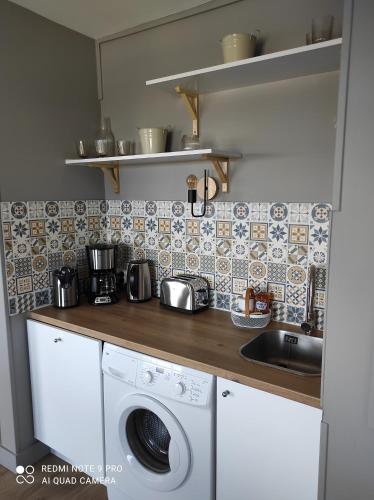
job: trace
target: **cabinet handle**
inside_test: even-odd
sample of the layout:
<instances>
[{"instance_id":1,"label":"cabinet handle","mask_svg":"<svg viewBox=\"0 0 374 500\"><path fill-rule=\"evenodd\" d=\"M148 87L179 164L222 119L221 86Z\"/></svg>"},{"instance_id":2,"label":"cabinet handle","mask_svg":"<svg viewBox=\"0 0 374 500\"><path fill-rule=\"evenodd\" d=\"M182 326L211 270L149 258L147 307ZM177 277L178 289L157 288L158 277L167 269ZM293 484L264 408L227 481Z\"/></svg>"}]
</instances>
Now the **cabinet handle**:
<instances>
[{"instance_id":1,"label":"cabinet handle","mask_svg":"<svg viewBox=\"0 0 374 500\"><path fill-rule=\"evenodd\" d=\"M62 340L63 339L59 337L54 339L54 343L61 342Z\"/></svg>"},{"instance_id":2,"label":"cabinet handle","mask_svg":"<svg viewBox=\"0 0 374 500\"><path fill-rule=\"evenodd\" d=\"M222 392L222 397L227 397L230 393L230 391L228 390L226 390Z\"/></svg>"}]
</instances>

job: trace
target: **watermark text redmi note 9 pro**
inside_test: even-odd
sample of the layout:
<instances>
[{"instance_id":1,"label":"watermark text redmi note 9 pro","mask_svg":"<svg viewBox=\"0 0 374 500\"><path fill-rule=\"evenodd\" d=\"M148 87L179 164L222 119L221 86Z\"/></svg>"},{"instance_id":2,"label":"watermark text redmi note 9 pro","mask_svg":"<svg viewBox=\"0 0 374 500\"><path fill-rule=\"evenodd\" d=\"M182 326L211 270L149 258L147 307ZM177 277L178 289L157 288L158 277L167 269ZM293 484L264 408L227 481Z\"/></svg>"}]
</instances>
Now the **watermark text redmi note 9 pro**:
<instances>
[{"instance_id":1,"label":"watermark text redmi note 9 pro","mask_svg":"<svg viewBox=\"0 0 374 500\"><path fill-rule=\"evenodd\" d=\"M36 477L35 467L31 465L23 466L17 466L16 471L16 482L21 485L31 485L37 482L43 485L85 485L94 484L111 485L115 484L115 478L110 475L114 473L120 473L124 470L122 465L107 465L104 467L100 465L86 465L54 464L41 464Z\"/></svg>"}]
</instances>

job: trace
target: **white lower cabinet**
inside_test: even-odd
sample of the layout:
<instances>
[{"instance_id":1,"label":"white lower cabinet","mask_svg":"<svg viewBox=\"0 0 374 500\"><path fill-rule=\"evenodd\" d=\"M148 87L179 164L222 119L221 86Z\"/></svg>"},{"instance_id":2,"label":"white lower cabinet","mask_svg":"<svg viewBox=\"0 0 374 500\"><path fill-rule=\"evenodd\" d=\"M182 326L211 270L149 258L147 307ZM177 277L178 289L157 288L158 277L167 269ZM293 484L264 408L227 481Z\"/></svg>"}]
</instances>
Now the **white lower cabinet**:
<instances>
[{"instance_id":1,"label":"white lower cabinet","mask_svg":"<svg viewBox=\"0 0 374 500\"><path fill-rule=\"evenodd\" d=\"M65 457L74 465L93 466L89 473L93 476L102 475L100 467L104 466L103 400L101 366L102 346L100 341L88 338L29 319L27 323L34 420L35 437Z\"/></svg>"},{"instance_id":2,"label":"white lower cabinet","mask_svg":"<svg viewBox=\"0 0 374 500\"><path fill-rule=\"evenodd\" d=\"M321 410L233 382L218 377L217 384L217 500L317 500L320 440Z\"/></svg>"}]
</instances>

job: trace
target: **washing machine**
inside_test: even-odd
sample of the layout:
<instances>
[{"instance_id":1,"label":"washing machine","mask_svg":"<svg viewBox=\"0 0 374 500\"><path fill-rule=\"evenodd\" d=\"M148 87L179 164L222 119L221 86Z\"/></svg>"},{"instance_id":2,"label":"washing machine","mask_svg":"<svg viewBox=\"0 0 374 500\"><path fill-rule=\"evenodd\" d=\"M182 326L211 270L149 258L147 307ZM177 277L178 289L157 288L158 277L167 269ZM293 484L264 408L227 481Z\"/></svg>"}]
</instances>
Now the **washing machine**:
<instances>
[{"instance_id":1,"label":"washing machine","mask_svg":"<svg viewBox=\"0 0 374 500\"><path fill-rule=\"evenodd\" d=\"M105 343L102 364L104 380L105 447L106 455L108 500L213 500L215 496L215 452L214 448L215 422L215 376Z\"/></svg>"}]
</instances>

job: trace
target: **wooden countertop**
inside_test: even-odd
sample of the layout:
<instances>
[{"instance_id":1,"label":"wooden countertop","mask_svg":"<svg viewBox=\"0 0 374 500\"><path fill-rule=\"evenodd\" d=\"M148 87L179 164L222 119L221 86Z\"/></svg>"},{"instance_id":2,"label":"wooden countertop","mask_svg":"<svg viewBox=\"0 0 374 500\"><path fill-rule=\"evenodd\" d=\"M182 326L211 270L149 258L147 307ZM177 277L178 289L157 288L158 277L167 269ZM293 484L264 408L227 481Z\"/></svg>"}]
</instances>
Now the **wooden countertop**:
<instances>
[{"instance_id":1,"label":"wooden countertop","mask_svg":"<svg viewBox=\"0 0 374 500\"><path fill-rule=\"evenodd\" d=\"M303 376L287 373L280 370L253 363L241 357L238 349L253 337L258 335L262 330L241 329L234 327L228 313L212 309L193 315L186 314L162 308L157 299L139 304L129 303L123 298L118 304L100 307L83 304L78 307L69 309L58 309L51 306L31 312L29 318L58 327L169 361L209 373L315 407L320 407L320 388L321 378L317 376ZM285 324L272 322L267 328L285 328ZM297 328L287 325L287 330L298 332Z\"/></svg>"}]
</instances>

